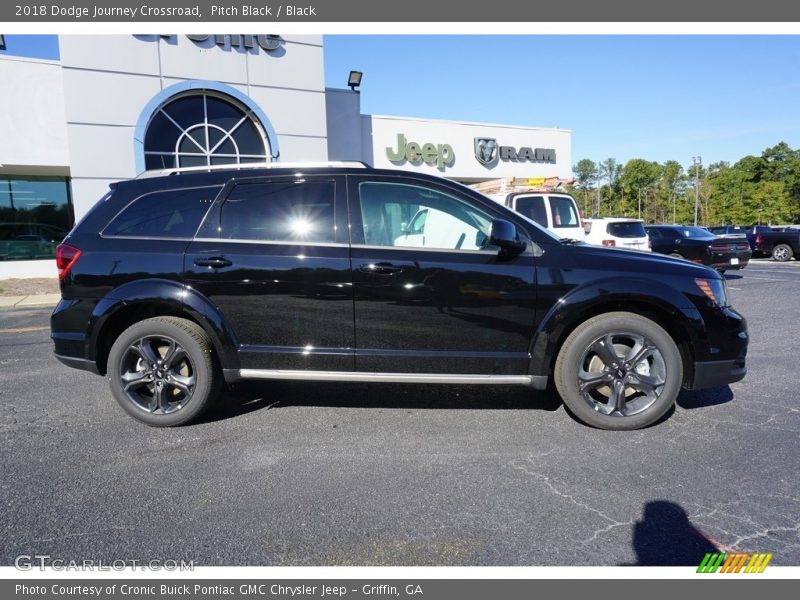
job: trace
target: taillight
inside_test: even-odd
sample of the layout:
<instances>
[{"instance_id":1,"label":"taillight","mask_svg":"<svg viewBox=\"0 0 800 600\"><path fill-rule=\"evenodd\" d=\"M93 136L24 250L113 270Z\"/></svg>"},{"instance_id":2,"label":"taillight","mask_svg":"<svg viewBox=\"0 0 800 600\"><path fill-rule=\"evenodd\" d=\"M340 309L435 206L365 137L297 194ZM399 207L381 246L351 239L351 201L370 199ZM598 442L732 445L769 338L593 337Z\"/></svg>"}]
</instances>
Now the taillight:
<instances>
[{"instance_id":1,"label":"taillight","mask_svg":"<svg viewBox=\"0 0 800 600\"><path fill-rule=\"evenodd\" d=\"M77 261L81 255L81 250L67 244L61 244L57 247L56 256L56 263L58 271L58 276L60 280L63 280Z\"/></svg>"},{"instance_id":2,"label":"taillight","mask_svg":"<svg viewBox=\"0 0 800 600\"><path fill-rule=\"evenodd\" d=\"M763 244L764 240L763 236L759 234L755 236L755 244L759 245L762 244Z\"/></svg>"},{"instance_id":3,"label":"taillight","mask_svg":"<svg viewBox=\"0 0 800 600\"><path fill-rule=\"evenodd\" d=\"M602 240L602 245L608 247L615 247L615 240L607 239L606 240Z\"/></svg>"}]
</instances>

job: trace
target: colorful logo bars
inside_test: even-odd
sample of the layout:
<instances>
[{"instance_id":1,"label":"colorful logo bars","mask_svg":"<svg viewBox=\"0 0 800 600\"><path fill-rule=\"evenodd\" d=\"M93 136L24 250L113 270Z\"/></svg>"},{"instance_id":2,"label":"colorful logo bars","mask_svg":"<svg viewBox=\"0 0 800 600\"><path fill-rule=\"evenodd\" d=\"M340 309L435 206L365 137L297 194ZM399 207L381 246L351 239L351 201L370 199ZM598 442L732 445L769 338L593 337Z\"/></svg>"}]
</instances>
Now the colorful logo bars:
<instances>
[{"instance_id":1,"label":"colorful logo bars","mask_svg":"<svg viewBox=\"0 0 800 600\"><path fill-rule=\"evenodd\" d=\"M706 553L702 561L697 569L697 573L737 573L741 572L748 573L763 573L773 556L773 553L756 553L752 554L748 553Z\"/></svg>"}]
</instances>

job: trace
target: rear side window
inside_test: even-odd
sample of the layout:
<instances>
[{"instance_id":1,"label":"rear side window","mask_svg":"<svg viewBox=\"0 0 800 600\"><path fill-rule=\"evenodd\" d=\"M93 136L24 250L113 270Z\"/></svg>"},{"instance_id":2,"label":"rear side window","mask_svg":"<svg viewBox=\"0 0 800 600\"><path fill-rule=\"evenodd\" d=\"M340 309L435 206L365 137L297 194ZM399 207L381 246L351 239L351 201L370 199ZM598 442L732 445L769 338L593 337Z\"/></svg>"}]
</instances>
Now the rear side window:
<instances>
[{"instance_id":1,"label":"rear side window","mask_svg":"<svg viewBox=\"0 0 800 600\"><path fill-rule=\"evenodd\" d=\"M541 196L533 196L529 197L519 197L515 199L516 205L516 211L544 227L547 228L548 225L546 212L544 204L544 198Z\"/></svg>"},{"instance_id":2,"label":"rear side window","mask_svg":"<svg viewBox=\"0 0 800 600\"><path fill-rule=\"evenodd\" d=\"M552 196L549 198L551 210L553 218L553 225L555 228L564 227L577 227L581 225L575 207L574 201L570 198L561 196Z\"/></svg>"},{"instance_id":3,"label":"rear side window","mask_svg":"<svg viewBox=\"0 0 800 600\"><path fill-rule=\"evenodd\" d=\"M217 187L209 187L158 191L140 196L119 213L104 231L104 235L110 236L192 238L221 188Z\"/></svg>"},{"instance_id":4,"label":"rear side window","mask_svg":"<svg viewBox=\"0 0 800 600\"><path fill-rule=\"evenodd\" d=\"M642 222L613 222L608 224L607 231L610 235L621 238L632 238L647 237L647 233Z\"/></svg>"},{"instance_id":5,"label":"rear side window","mask_svg":"<svg viewBox=\"0 0 800 600\"><path fill-rule=\"evenodd\" d=\"M335 185L333 181L288 181L254 184L243 184L236 186L222 207L221 238L280 242L313 243L335 242L334 211Z\"/></svg>"}]
</instances>

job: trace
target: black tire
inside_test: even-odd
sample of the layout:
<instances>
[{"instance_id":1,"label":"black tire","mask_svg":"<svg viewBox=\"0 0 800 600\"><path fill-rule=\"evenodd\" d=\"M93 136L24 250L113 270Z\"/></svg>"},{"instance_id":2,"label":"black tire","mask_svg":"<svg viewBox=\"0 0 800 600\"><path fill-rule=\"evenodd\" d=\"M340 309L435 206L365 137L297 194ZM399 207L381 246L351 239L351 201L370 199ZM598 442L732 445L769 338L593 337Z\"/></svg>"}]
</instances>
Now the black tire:
<instances>
[{"instance_id":1,"label":"black tire","mask_svg":"<svg viewBox=\"0 0 800 600\"><path fill-rule=\"evenodd\" d=\"M204 330L194 322L177 317L155 317L138 322L121 333L109 352L107 373L112 393L119 404L132 417L151 426L162 427L182 425L196 418L206 410L218 394L221 380L214 363L212 342Z\"/></svg>"},{"instance_id":2,"label":"black tire","mask_svg":"<svg viewBox=\"0 0 800 600\"><path fill-rule=\"evenodd\" d=\"M785 262L790 260L793 256L793 251L790 245L783 243L781 243L774 246L772 252L772 259L778 262Z\"/></svg>"},{"instance_id":3,"label":"black tire","mask_svg":"<svg viewBox=\"0 0 800 600\"><path fill-rule=\"evenodd\" d=\"M636 314L624 312L611 312L592 317L577 327L566 339L560 350L555 364L554 377L556 387L564 403L578 419L591 426L612 430L630 430L645 427L655 422L671 409L680 390L683 376L683 365L680 353L672 337L656 323ZM612 354L605 349L613 349Z\"/></svg>"},{"instance_id":4,"label":"black tire","mask_svg":"<svg viewBox=\"0 0 800 600\"><path fill-rule=\"evenodd\" d=\"M672 252L668 254L670 255L669 256L683 259L684 257L683 255L678 252Z\"/></svg>"}]
</instances>

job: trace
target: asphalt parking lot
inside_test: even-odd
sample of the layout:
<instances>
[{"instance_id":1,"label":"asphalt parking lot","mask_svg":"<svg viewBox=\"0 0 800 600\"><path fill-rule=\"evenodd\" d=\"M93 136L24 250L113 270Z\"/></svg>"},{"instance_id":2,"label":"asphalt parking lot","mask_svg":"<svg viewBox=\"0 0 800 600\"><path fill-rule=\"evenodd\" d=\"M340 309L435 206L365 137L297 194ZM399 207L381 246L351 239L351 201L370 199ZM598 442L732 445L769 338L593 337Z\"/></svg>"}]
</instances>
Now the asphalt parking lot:
<instances>
[{"instance_id":1,"label":"asphalt parking lot","mask_svg":"<svg viewBox=\"0 0 800 600\"><path fill-rule=\"evenodd\" d=\"M751 337L748 377L732 386L682 394L670 418L644 431L607 433L581 425L568 414L553 395L509 387L278 383L246 388L198 424L176 429L152 429L134 422L115 405L104 379L64 367L51 356L47 309L0 310L0 505L0 564L12 564L18 555L44 554L67 560L193 560L196 565L609 565L698 564L707 550L773 552L773 565L800 565L800 407L797 330L800 262L753 261L746 270L727 276L734 306L748 318Z\"/></svg>"}]
</instances>

